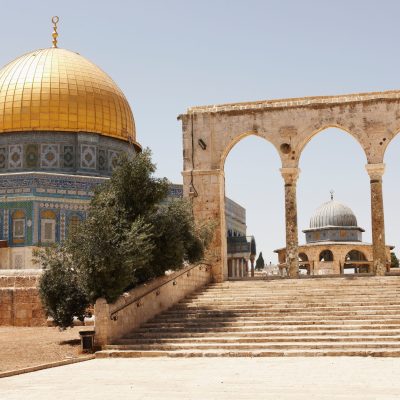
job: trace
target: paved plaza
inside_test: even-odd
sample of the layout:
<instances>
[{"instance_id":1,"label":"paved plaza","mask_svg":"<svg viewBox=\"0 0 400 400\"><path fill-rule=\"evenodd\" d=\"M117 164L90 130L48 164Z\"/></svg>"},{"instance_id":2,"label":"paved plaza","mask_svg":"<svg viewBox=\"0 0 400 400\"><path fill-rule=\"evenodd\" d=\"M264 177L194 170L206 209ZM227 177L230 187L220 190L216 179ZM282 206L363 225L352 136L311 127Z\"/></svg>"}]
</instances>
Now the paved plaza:
<instances>
[{"instance_id":1,"label":"paved plaza","mask_svg":"<svg viewBox=\"0 0 400 400\"><path fill-rule=\"evenodd\" d=\"M124 399L158 400L165 399L194 399L199 400L222 399L308 399L400 399L399 359L391 358L327 358L193 358L177 359L169 358L145 359L99 359L7 378L0 379L0 400L23 399L55 399L59 400Z\"/></svg>"}]
</instances>

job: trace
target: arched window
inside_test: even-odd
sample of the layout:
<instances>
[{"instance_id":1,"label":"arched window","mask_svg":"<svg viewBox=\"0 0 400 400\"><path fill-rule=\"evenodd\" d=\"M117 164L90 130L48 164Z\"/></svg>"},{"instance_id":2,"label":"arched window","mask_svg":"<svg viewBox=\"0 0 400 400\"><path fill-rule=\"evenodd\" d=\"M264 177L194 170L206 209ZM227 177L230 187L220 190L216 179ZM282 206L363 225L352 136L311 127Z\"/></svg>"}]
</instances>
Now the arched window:
<instances>
[{"instance_id":1,"label":"arched window","mask_svg":"<svg viewBox=\"0 0 400 400\"><path fill-rule=\"evenodd\" d=\"M310 273L310 265L308 257L306 253L302 252L300 252L298 257L299 261L299 267L300 273L309 275Z\"/></svg>"},{"instance_id":2,"label":"arched window","mask_svg":"<svg viewBox=\"0 0 400 400\"><path fill-rule=\"evenodd\" d=\"M343 273L348 274L355 274L359 273L370 272L370 267L366 257L361 251L356 250L352 250L347 253L343 266Z\"/></svg>"},{"instance_id":3,"label":"arched window","mask_svg":"<svg viewBox=\"0 0 400 400\"><path fill-rule=\"evenodd\" d=\"M321 252L319 256L319 261L328 262L332 262L334 260L333 253L329 250L325 250Z\"/></svg>"},{"instance_id":4,"label":"arched window","mask_svg":"<svg viewBox=\"0 0 400 400\"><path fill-rule=\"evenodd\" d=\"M79 215L75 214L74 214L70 216L68 220L68 235L75 234L77 231L78 227L81 222L81 218Z\"/></svg>"},{"instance_id":5,"label":"arched window","mask_svg":"<svg viewBox=\"0 0 400 400\"><path fill-rule=\"evenodd\" d=\"M50 210L46 210L41 212L40 217L41 215L41 228L40 241L43 243L54 243L56 240L56 213Z\"/></svg>"},{"instance_id":6,"label":"arched window","mask_svg":"<svg viewBox=\"0 0 400 400\"><path fill-rule=\"evenodd\" d=\"M353 250L346 254L345 260L346 262L351 261L367 261L367 260L364 254L360 251L356 250Z\"/></svg>"},{"instance_id":7,"label":"arched window","mask_svg":"<svg viewBox=\"0 0 400 400\"><path fill-rule=\"evenodd\" d=\"M26 226L26 218L25 211L21 210L17 210L12 213L12 239L13 243L17 243L16 244L25 242Z\"/></svg>"},{"instance_id":8,"label":"arched window","mask_svg":"<svg viewBox=\"0 0 400 400\"><path fill-rule=\"evenodd\" d=\"M301 261L305 262L303 261L308 261L308 256L304 253L299 253L299 259L300 263Z\"/></svg>"}]
</instances>

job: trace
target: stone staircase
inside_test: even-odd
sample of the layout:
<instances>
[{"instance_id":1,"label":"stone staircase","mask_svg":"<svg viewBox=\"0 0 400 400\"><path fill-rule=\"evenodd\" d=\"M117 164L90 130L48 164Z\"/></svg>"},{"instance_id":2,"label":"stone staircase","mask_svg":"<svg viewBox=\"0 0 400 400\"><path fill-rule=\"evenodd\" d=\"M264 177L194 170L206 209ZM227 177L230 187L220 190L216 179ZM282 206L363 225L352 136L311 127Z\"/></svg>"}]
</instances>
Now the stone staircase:
<instances>
[{"instance_id":1,"label":"stone staircase","mask_svg":"<svg viewBox=\"0 0 400 400\"><path fill-rule=\"evenodd\" d=\"M136 330L96 353L97 357L203 357L207 356L230 357L307 356L400 356L400 277L353 277L303 279L232 281L210 285L186 298L168 310L160 314Z\"/></svg>"}]
</instances>

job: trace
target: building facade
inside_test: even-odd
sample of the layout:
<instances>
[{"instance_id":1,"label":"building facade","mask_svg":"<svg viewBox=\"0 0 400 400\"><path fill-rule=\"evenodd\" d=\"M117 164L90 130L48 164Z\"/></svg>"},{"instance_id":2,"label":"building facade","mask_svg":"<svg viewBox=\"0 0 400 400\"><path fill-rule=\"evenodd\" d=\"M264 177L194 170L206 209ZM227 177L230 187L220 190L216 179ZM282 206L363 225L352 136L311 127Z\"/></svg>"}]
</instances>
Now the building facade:
<instances>
[{"instance_id":1,"label":"building facade","mask_svg":"<svg viewBox=\"0 0 400 400\"><path fill-rule=\"evenodd\" d=\"M125 96L112 79L93 63L77 53L57 47L57 41L53 42L53 47L30 52L9 63L0 70L0 269L26 269L39 268L32 261L32 250L35 246L49 244L63 240L85 217L95 188L110 176L120 154L124 152L132 155L142 149L137 142L133 114Z\"/></svg>"},{"instance_id":2,"label":"building facade","mask_svg":"<svg viewBox=\"0 0 400 400\"><path fill-rule=\"evenodd\" d=\"M228 278L240 278L248 276L249 272L249 261L251 266L250 271L254 276L254 263L256 252L256 243L253 236L247 236L246 209L238 203L225 196L226 238L227 242ZM169 191L169 199L178 198L183 198L183 184L171 184Z\"/></svg>"}]
</instances>

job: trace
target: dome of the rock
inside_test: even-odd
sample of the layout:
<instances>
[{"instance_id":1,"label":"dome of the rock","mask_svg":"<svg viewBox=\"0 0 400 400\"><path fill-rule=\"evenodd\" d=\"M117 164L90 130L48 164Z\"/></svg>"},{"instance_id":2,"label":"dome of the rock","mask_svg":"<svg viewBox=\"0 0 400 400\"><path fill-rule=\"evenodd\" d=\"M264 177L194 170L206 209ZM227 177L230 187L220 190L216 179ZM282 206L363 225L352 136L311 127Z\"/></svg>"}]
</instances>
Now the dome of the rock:
<instances>
[{"instance_id":1,"label":"dome of the rock","mask_svg":"<svg viewBox=\"0 0 400 400\"><path fill-rule=\"evenodd\" d=\"M133 143L135 147L140 148L136 141L135 125L131 109L123 93L116 84L107 74L94 64L79 54L68 50L54 47L34 51L26 54L9 63L0 70L0 133L13 132L42 131L75 132L96 133L100 135L119 139Z\"/></svg>"}]
</instances>

